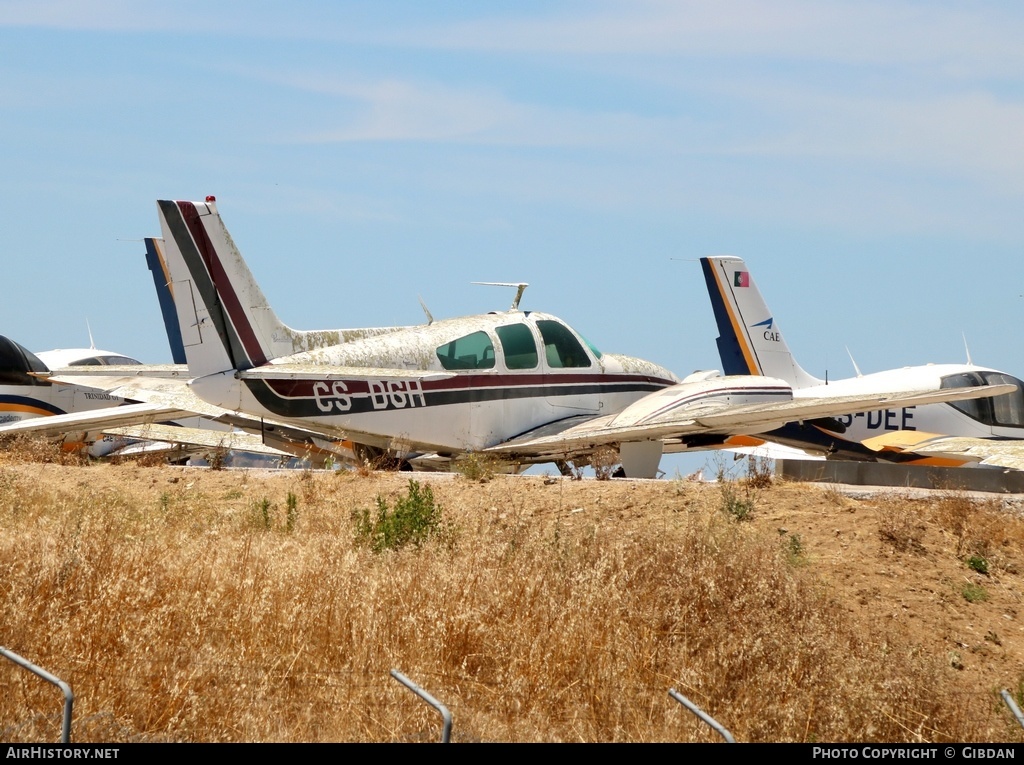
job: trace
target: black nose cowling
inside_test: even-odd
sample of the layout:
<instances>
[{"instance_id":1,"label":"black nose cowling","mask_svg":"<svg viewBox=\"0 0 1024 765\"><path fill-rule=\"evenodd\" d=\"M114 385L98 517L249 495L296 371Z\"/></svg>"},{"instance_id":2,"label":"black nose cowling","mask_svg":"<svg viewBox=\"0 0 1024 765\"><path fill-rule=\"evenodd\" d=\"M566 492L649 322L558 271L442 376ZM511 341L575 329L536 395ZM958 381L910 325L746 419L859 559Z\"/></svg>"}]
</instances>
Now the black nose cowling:
<instances>
[{"instance_id":1,"label":"black nose cowling","mask_svg":"<svg viewBox=\"0 0 1024 765\"><path fill-rule=\"evenodd\" d=\"M7 385L48 385L51 384L28 373L45 373L49 371L47 367L38 357L16 342L0 335L0 384Z\"/></svg>"}]
</instances>

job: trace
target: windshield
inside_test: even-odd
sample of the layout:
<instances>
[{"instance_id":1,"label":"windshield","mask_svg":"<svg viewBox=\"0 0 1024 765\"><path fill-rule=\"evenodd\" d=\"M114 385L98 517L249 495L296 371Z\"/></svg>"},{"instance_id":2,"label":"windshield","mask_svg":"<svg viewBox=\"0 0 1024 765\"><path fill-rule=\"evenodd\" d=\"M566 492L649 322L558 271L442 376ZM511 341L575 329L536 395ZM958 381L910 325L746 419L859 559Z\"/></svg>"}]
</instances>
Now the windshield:
<instances>
[{"instance_id":1,"label":"windshield","mask_svg":"<svg viewBox=\"0 0 1024 765\"><path fill-rule=\"evenodd\" d=\"M941 388L959 388L984 385L996 385L1011 384L1017 386L1015 391L1004 395L957 402L948 402L951 406L977 421L990 426L1024 427L1024 384L1019 379L999 372L984 371L953 375L943 378Z\"/></svg>"}]
</instances>

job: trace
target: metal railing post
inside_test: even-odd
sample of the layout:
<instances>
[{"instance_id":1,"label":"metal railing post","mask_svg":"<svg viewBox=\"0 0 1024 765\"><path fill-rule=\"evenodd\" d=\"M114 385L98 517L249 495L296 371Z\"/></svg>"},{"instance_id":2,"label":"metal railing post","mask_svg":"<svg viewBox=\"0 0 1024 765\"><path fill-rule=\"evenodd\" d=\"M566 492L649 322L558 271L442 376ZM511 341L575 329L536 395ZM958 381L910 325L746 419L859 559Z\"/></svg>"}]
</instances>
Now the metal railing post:
<instances>
[{"instance_id":1,"label":"metal railing post","mask_svg":"<svg viewBox=\"0 0 1024 765\"><path fill-rule=\"evenodd\" d=\"M427 703L433 707L441 714L443 722L443 727L441 743L449 743L452 724L452 716L448 709L434 698L422 688L410 680L396 669L390 671L391 676L404 685Z\"/></svg>"},{"instance_id":2,"label":"metal railing post","mask_svg":"<svg viewBox=\"0 0 1024 765\"><path fill-rule=\"evenodd\" d=\"M71 723L74 695L69 685L55 676L37 666L15 653L0 645L0 655L4 656L16 664L26 669L47 681L57 686L62 692L65 698L63 715L61 743L70 744Z\"/></svg>"},{"instance_id":3,"label":"metal railing post","mask_svg":"<svg viewBox=\"0 0 1024 765\"><path fill-rule=\"evenodd\" d=\"M1000 693L1004 701L1020 725L1024 728L1024 715L1008 690L1004 689Z\"/></svg>"},{"instance_id":4,"label":"metal railing post","mask_svg":"<svg viewBox=\"0 0 1024 765\"><path fill-rule=\"evenodd\" d=\"M717 732L729 743L736 743L734 738L730 732L723 726L707 714L688 699L680 694L674 689L669 689L669 695L688 709Z\"/></svg>"}]
</instances>

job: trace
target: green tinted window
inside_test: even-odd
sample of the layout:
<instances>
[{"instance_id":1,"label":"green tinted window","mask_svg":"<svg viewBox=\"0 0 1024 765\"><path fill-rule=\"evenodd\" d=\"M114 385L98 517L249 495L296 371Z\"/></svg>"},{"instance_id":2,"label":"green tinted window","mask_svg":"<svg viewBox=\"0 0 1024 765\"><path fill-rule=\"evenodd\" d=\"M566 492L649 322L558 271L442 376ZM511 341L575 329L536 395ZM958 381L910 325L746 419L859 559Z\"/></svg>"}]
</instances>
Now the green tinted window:
<instances>
[{"instance_id":1,"label":"green tinted window","mask_svg":"<svg viewBox=\"0 0 1024 765\"><path fill-rule=\"evenodd\" d=\"M505 357L505 362L508 369L531 369L538 367L538 356L536 342L533 334L527 326L522 324L515 324L500 327L496 329Z\"/></svg>"},{"instance_id":2,"label":"green tinted window","mask_svg":"<svg viewBox=\"0 0 1024 765\"><path fill-rule=\"evenodd\" d=\"M450 342L437 348L436 353L443 367L448 370L468 370L493 368L495 364L495 354L493 345L487 334L481 330Z\"/></svg>"},{"instance_id":3,"label":"green tinted window","mask_svg":"<svg viewBox=\"0 0 1024 765\"><path fill-rule=\"evenodd\" d=\"M591 361L582 346L572 333L565 326L558 322L550 320L541 320L536 322L541 334L545 348L546 359L549 367L554 368L575 368L591 366Z\"/></svg>"},{"instance_id":4,"label":"green tinted window","mask_svg":"<svg viewBox=\"0 0 1024 765\"><path fill-rule=\"evenodd\" d=\"M601 359L603 354L586 336L580 335L584 342L594 355L597 359Z\"/></svg>"}]
</instances>

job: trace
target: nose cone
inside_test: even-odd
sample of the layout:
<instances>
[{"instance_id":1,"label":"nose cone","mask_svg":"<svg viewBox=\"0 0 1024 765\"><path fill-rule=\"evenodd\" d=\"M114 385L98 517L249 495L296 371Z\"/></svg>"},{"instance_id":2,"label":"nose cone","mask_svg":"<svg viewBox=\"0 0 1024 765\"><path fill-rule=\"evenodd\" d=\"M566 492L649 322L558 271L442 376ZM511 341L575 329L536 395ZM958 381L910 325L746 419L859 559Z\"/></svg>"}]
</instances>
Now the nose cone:
<instances>
[{"instance_id":1,"label":"nose cone","mask_svg":"<svg viewBox=\"0 0 1024 765\"><path fill-rule=\"evenodd\" d=\"M681 381L674 373L667 369L644 359L616 354L604 353L602 357L606 371L616 373L632 374L640 376L644 376L663 381L665 385L671 385Z\"/></svg>"},{"instance_id":2,"label":"nose cone","mask_svg":"<svg viewBox=\"0 0 1024 765\"><path fill-rule=\"evenodd\" d=\"M0 383L8 385L41 385L46 383L29 375L30 372L39 373L45 373L49 371L47 367L38 357L16 342L0 335Z\"/></svg>"}]
</instances>

